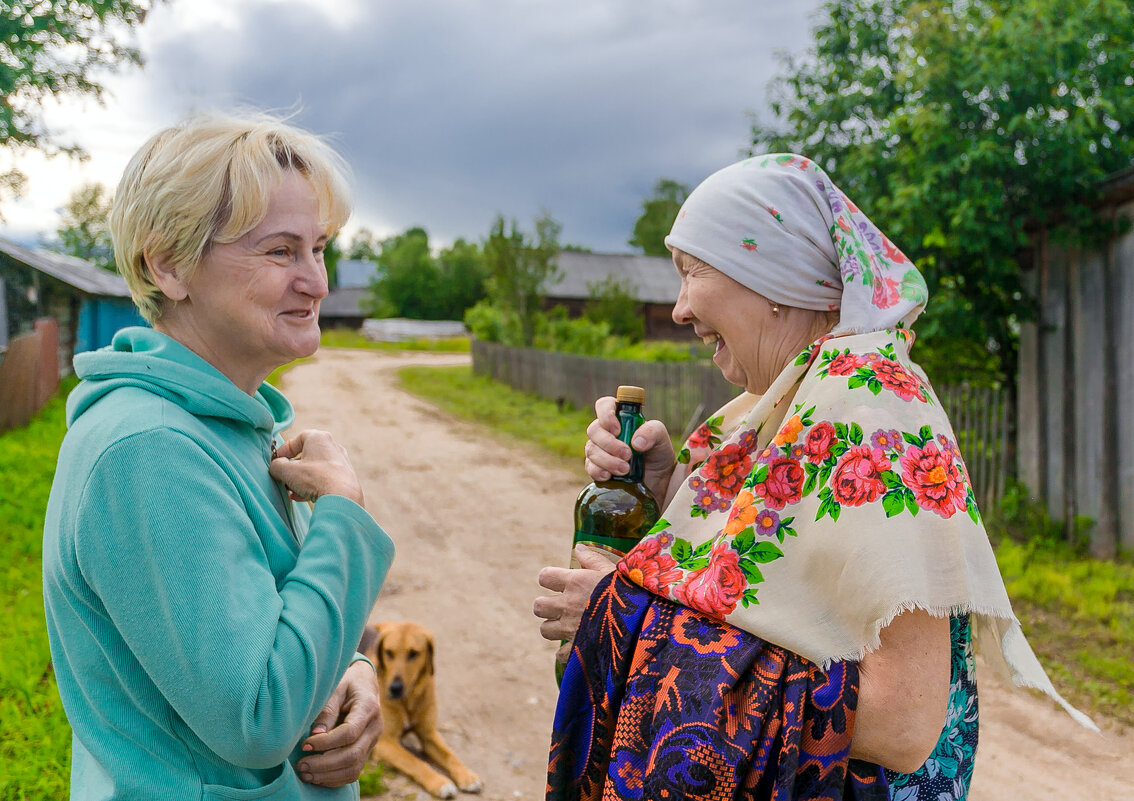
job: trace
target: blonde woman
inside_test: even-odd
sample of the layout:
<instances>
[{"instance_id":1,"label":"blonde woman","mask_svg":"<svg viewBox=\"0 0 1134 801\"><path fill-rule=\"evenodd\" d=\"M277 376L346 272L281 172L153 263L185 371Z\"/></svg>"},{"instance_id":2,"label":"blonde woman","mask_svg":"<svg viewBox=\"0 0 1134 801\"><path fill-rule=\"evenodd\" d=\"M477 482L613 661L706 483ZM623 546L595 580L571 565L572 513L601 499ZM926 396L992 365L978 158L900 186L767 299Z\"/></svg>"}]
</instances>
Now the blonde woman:
<instances>
[{"instance_id":1,"label":"blonde woman","mask_svg":"<svg viewBox=\"0 0 1134 801\"><path fill-rule=\"evenodd\" d=\"M361 487L344 449L323 432L305 431L286 441L279 435L293 420L288 400L264 381L272 369L317 350L319 304L328 291L322 249L349 216L349 200L339 160L319 139L271 117L199 117L155 135L129 162L116 193L111 223L117 263L142 314L154 327L120 330L109 348L75 358L80 383L68 400L68 425L47 510L44 546L44 594L54 670L73 734L71 798L111 799L200 798L358 798L357 779L381 727L376 678L356 647L393 555L392 543L364 507Z\"/></svg>"}]
</instances>

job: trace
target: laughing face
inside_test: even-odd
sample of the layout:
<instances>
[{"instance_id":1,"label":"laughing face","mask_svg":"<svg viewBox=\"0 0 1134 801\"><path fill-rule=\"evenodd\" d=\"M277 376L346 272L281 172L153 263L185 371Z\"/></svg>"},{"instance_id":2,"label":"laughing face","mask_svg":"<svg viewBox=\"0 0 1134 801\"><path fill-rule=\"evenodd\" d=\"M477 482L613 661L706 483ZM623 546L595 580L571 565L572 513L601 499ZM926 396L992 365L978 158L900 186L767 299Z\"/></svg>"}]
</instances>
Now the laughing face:
<instances>
[{"instance_id":1,"label":"laughing face","mask_svg":"<svg viewBox=\"0 0 1134 801\"><path fill-rule=\"evenodd\" d=\"M266 215L259 225L234 242L213 244L188 280L178 280L167 308L155 326L192 349L246 392L253 393L272 369L315 352L319 344L318 309L329 288L322 254L328 235L320 221L317 198L311 184L298 171L286 170L270 197Z\"/></svg>"},{"instance_id":2,"label":"laughing face","mask_svg":"<svg viewBox=\"0 0 1134 801\"><path fill-rule=\"evenodd\" d=\"M715 345L713 360L726 380L755 394L764 393L780 366L771 352L776 349L777 343L771 335L774 320L771 303L767 299L714 268L680 251L674 251L673 261L681 278L680 293L671 315L676 323L692 325L696 335L709 345Z\"/></svg>"}]
</instances>

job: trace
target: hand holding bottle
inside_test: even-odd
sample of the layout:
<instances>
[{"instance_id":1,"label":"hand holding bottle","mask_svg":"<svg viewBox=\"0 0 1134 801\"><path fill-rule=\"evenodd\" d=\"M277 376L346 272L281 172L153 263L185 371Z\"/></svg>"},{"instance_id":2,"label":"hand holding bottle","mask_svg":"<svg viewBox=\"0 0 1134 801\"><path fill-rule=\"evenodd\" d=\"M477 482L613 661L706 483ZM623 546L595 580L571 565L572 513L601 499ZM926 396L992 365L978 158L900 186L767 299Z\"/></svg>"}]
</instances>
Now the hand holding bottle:
<instances>
[{"instance_id":1,"label":"hand holding bottle","mask_svg":"<svg viewBox=\"0 0 1134 801\"><path fill-rule=\"evenodd\" d=\"M588 441L584 450L586 458L585 465L586 472L594 481L606 481L613 475L625 475L630 467L631 449L619 439L620 423L616 413L616 398L606 395L595 402L596 419L587 428ZM649 420L638 428L632 439L634 449L644 457L643 481L655 498L664 499L675 464L675 453L666 426L660 420Z\"/></svg>"},{"instance_id":2,"label":"hand holding bottle","mask_svg":"<svg viewBox=\"0 0 1134 801\"><path fill-rule=\"evenodd\" d=\"M540 625L540 633L545 639L567 641L568 646L575 633L591 595L600 579L615 569L615 564L605 557L580 545L575 547L574 557L580 564L579 568L572 569L553 566L543 567L538 576L539 586L556 594L536 598L533 605L533 613L544 621ZM564 653L560 662L566 662L566 653Z\"/></svg>"}]
</instances>

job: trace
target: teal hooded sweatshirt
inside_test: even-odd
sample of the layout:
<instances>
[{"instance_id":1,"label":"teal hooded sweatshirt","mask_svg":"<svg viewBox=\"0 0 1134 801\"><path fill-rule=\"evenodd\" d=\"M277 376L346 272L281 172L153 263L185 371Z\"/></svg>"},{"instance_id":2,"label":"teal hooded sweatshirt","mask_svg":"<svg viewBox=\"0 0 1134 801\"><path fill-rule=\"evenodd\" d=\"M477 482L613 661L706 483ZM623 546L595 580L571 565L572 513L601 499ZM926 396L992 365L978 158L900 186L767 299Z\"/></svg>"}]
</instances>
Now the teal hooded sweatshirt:
<instances>
[{"instance_id":1,"label":"teal hooded sweatshirt","mask_svg":"<svg viewBox=\"0 0 1134 801\"><path fill-rule=\"evenodd\" d=\"M393 556L391 541L364 509L342 496L322 496L312 507L293 503L267 472L274 438L292 422L292 409L283 395L266 383L251 397L197 355L163 334L143 327L119 331L109 348L75 357L75 371L82 380L68 398L68 431L61 449L46 516L43 559L45 608L55 676L73 732L71 799L358 799L358 784L332 790L302 783L295 772L299 746L350 663Z\"/></svg>"}]
</instances>

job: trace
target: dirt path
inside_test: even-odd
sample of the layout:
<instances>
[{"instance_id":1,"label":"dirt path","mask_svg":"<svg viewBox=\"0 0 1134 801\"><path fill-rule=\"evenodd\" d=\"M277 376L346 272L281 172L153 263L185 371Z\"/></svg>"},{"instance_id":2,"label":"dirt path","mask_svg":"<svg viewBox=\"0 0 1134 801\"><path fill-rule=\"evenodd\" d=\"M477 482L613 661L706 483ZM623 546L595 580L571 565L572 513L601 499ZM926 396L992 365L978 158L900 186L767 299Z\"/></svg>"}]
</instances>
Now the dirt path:
<instances>
[{"instance_id":1,"label":"dirt path","mask_svg":"<svg viewBox=\"0 0 1134 801\"><path fill-rule=\"evenodd\" d=\"M484 781L486 801L542 799L550 730L556 696L552 665L554 646L540 638L530 604L540 592L535 577L542 565L563 563L569 549L572 502L586 479L581 469L569 470L532 447L493 438L486 429L457 420L397 388L394 370L407 364L467 364L465 355L385 353L326 349L315 359L286 373L282 387L296 407L296 429L325 428L347 446L363 484L368 508L396 542L397 556L371 620L406 619L426 625L436 636L436 674L442 730L451 746ZM1105 801L1134 798L1134 731L1107 725L1105 739L1080 728L1043 699L1007 690L985 671L981 676L981 741L971 801L1095 799ZM426 799L428 795L401 777L392 777L386 799Z\"/></svg>"}]
</instances>

